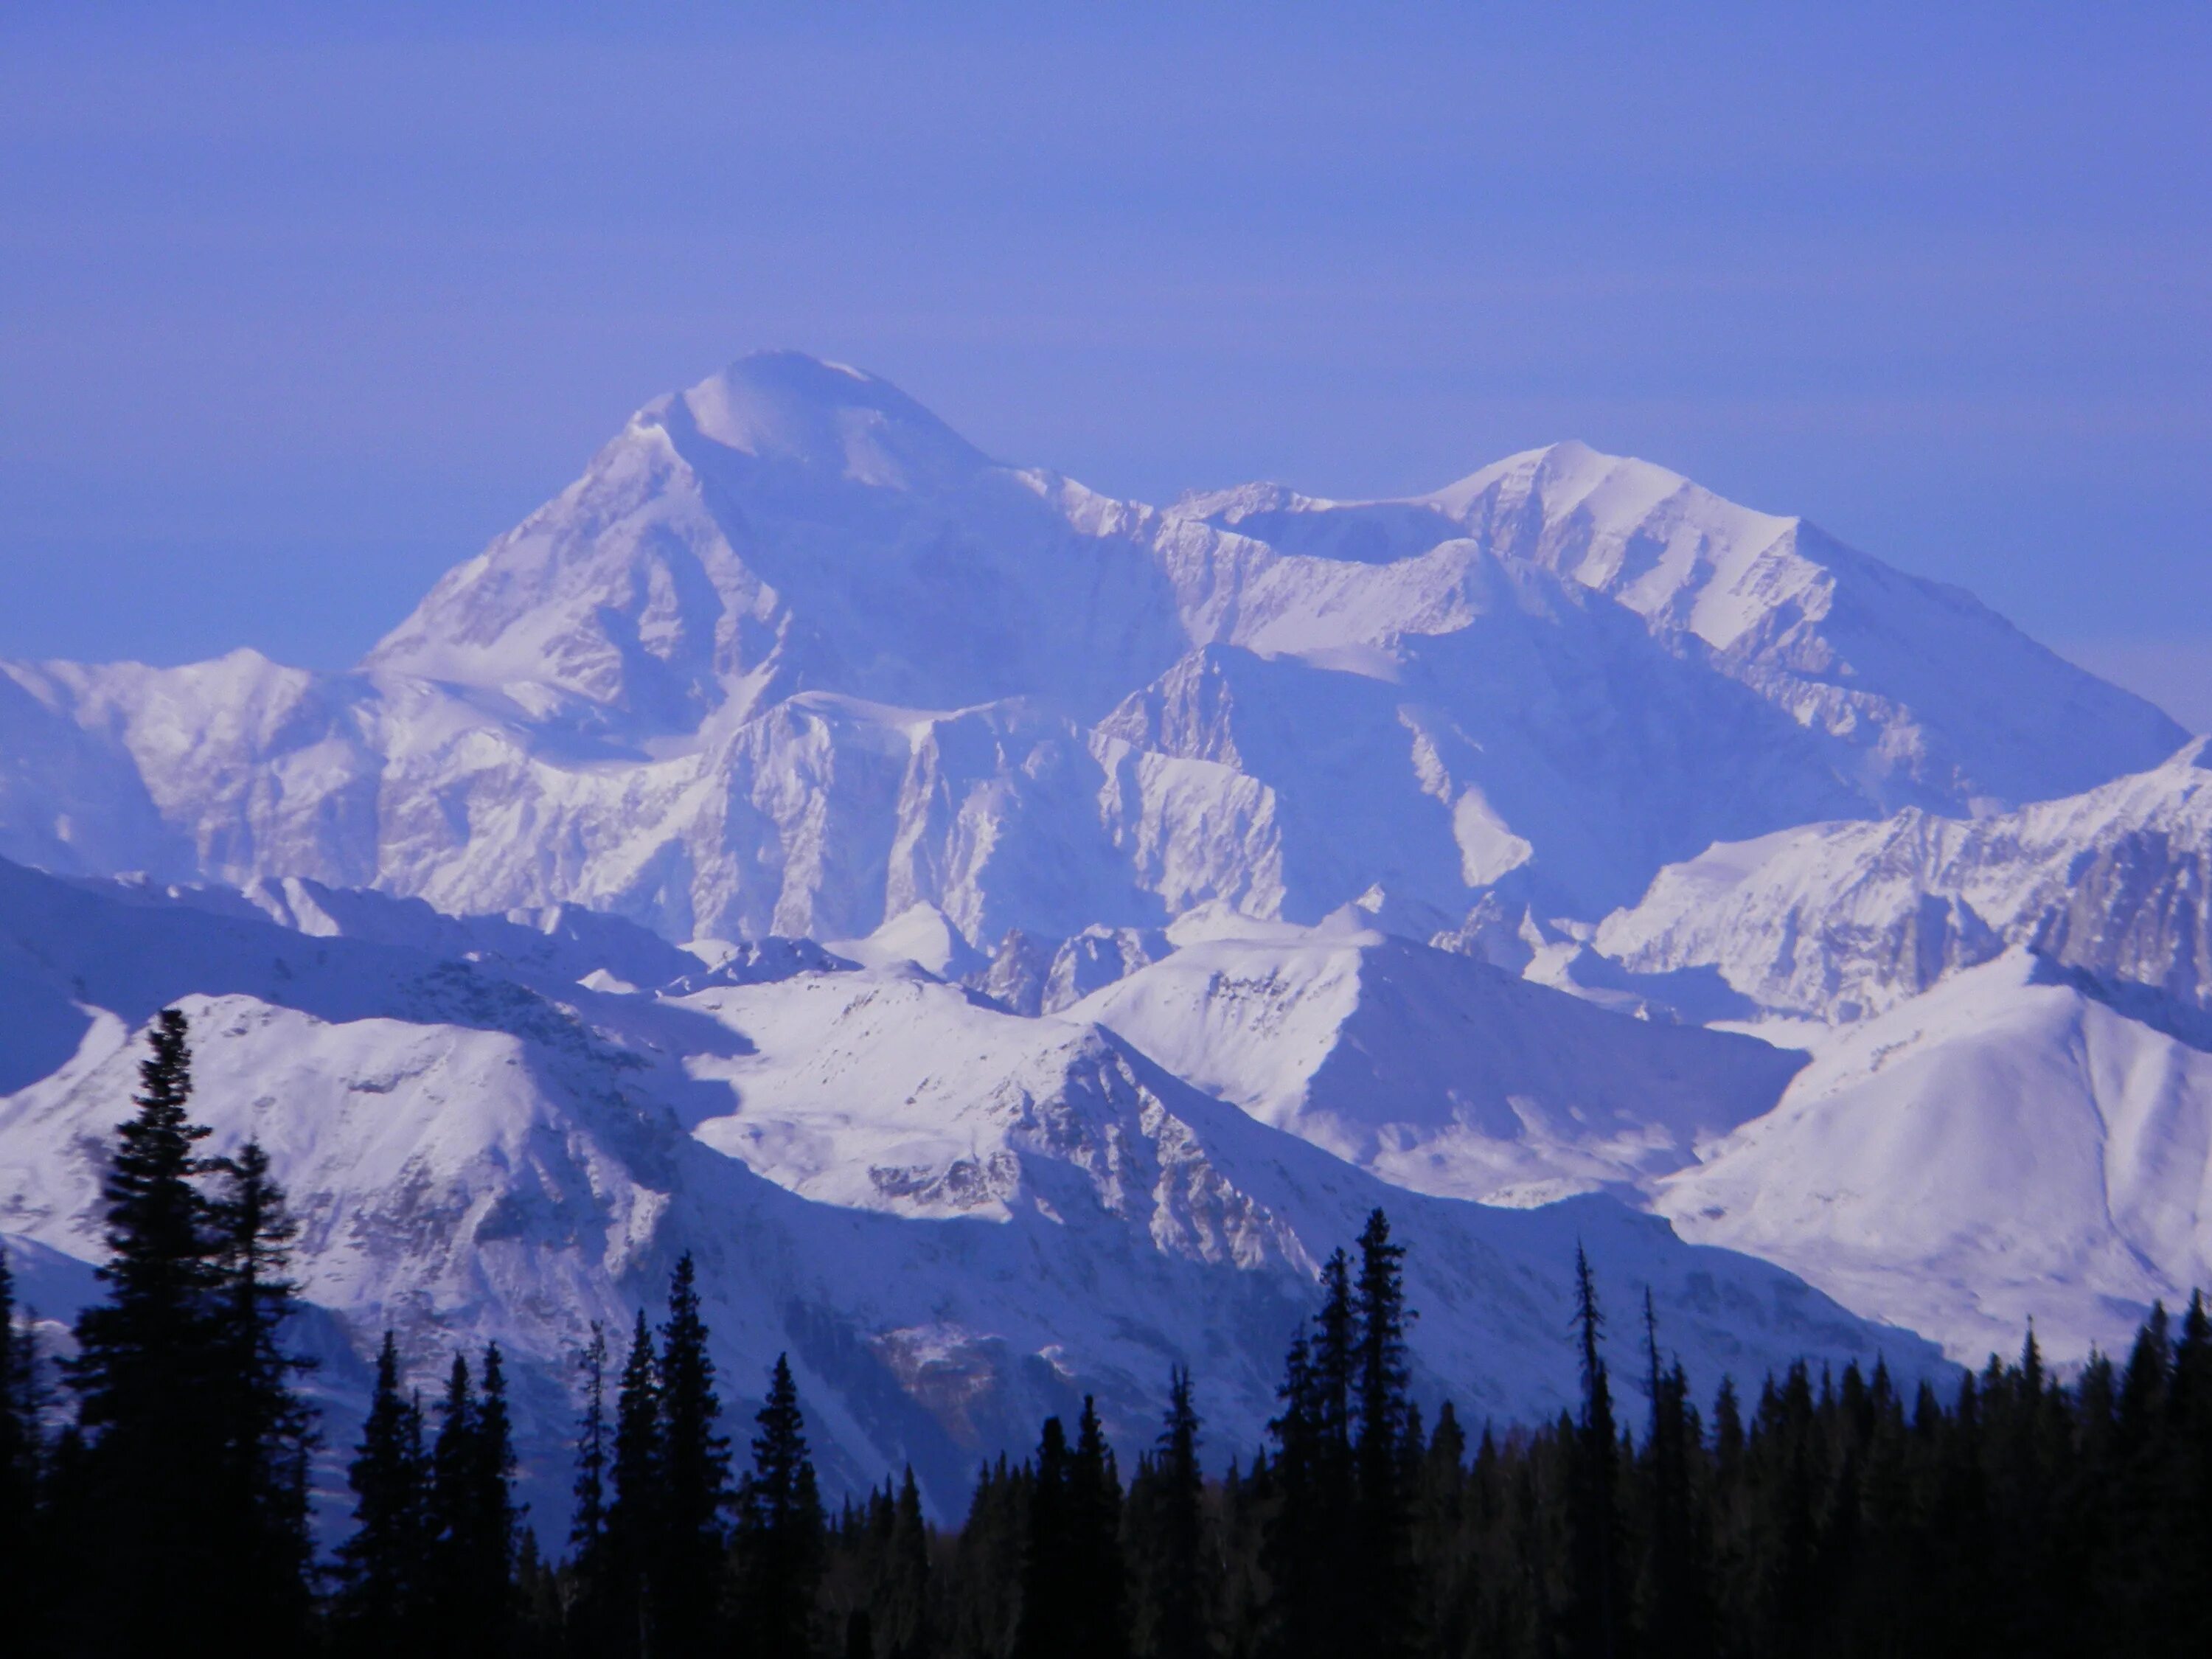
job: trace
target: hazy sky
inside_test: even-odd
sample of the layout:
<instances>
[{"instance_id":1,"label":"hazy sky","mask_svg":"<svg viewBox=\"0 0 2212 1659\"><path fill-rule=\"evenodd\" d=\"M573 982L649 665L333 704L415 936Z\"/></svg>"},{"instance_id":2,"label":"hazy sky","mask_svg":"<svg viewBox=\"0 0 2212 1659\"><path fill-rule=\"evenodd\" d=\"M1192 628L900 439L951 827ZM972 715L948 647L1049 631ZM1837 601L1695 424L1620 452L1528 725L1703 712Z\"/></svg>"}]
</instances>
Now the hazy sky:
<instances>
[{"instance_id":1,"label":"hazy sky","mask_svg":"<svg viewBox=\"0 0 2212 1659\"><path fill-rule=\"evenodd\" d=\"M60 7L15 0L0 10L0 654L190 659L246 643L299 663L343 665L403 615L429 581L568 481L634 406L755 346L799 345L886 374L992 452L1146 499L1262 476L1344 496L1430 489L1501 454L1567 435L1665 463L1757 507L1802 513L1881 557L1972 588L2039 635L2212 723L2212 6L1185 7L626 7L618 27L574 8L362 9L345 25L307 9Z\"/></svg>"}]
</instances>

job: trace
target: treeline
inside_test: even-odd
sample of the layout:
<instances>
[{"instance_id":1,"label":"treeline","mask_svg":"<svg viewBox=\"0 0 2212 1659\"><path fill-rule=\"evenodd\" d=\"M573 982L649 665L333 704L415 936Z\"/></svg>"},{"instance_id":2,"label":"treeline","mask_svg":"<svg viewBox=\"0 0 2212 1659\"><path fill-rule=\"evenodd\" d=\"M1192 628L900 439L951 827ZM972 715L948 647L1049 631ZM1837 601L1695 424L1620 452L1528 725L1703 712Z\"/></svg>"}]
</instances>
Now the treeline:
<instances>
[{"instance_id":1,"label":"treeline","mask_svg":"<svg viewBox=\"0 0 2212 1659\"><path fill-rule=\"evenodd\" d=\"M1172 1371L1158 1436L1124 1473L1088 1399L1073 1425L1048 1418L1031 1457L985 1465L957 1530L928 1523L912 1475L825 1512L789 1367L776 1363L744 1456L726 1437L691 1261L678 1262L658 1326L641 1311L617 1353L598 1332L579 1365L573 1514L556 1562L516 1510L505 1376L497 1347L454 1359L441 1395L428 1404L405 1388L395 1341L385 1337L370 1413L348 1469L352 1526L330 1562L310 1549L307 1480L316 1435L282 1330L295 1304L283 1264L292 1227L258 1147L222 1161L198 1156L182 1018L158 1022L135 1117L120 1130L107 1181L107 1299L82 1316L63 1402L40 1397L37 1358L0 1282L0 1651L137 1655L193 1644L234 1653L791 1659L1700 1659L1704 1656L2202 1654L2212 1636L2212 1319L2195 1297L2177 1326L2154 1310L2121 1365L2095 1356L2069 1384L2047 1373L2031 1333L2017 1361L1905 1393L1882 1367L1770 1376L1747 1401L1725 1380L1703 1413L1644 1301L1639 1372L1623 1397L1604 1361L1597 1287L1579 1257L1571 1340L1580 1358L1580 1404L1552 1423L1468 1432L1448 1403L1426 1422L1408 1387L1402 1258L1381 1211L1322 1270L1321 1310L1291 1342L1267 1445L1210 1479L1192 1377Z\"/></svg>"}]
</instances>

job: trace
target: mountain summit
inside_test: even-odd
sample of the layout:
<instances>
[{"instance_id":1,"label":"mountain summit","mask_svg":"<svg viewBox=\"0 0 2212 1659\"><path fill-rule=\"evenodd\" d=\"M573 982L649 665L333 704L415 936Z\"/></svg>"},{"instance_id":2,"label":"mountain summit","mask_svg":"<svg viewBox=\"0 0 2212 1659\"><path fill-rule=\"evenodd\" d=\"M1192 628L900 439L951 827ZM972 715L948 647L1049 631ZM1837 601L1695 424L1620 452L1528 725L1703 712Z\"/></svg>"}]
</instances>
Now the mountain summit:
<instances>
[{"instance_id":1,"label":"mountain summit","mask_svg":"<svg viewBox=\"0 0 2212 1659\"><path fill-rule=\"evenodd\" d=\"M442 580L351 676L15 666L0 718L16 751L53 756L0 795L0 851L91 872L132 864L230 883L300 875L480 912L573 902L621 913L669 933L864 935L918 902L937 906L973 947L992 950L1010 927L1065 936L1088 925L1157 926L1198 903L1307 921L1371 892L1393 926L1420 933L1457 924L1488 891L1593 921L1710 842L1910 806L1972 814L2088 787L2169 754L2184 735L2156 709L2057 659L1965 594L1884 567L1801 522L1739 508L1662 469L1566 443L1510 458L1425 498L1340 504L1255 485L1155 507L1105 498L1050 471L998 465L887 382L793 352L757 356L639 411L568 489Z\"/></svg>"}]
</instances>

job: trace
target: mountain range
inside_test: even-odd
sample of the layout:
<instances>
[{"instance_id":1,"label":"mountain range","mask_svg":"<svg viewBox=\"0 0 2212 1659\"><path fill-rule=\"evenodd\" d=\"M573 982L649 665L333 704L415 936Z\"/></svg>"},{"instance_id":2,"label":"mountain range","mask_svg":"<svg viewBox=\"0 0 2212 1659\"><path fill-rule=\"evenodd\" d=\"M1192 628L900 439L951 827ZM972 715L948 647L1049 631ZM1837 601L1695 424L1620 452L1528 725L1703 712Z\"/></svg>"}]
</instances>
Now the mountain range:
<instances>
[{"instance_id":1,"label":"mountain range","mask_svg":"<svg viewBox=\"0 0 2212 1659\"><path fill-rule=\"evenodd\" d=\"M0 663L0 1225L51 1315L88 1293L102 1138L127 1107L134 1032L162 1005L187 1009L216 1145L260 1136L305 1218L300 1258L334 1413L358 1403L361 1357L390 1324L426 1377L454 1343L495 1337L524 1361L520 1401L537 1502L556 1515L568 1364L594 1319L622 1325L693 1249L733 1398L791 1351L832 1480L849 1488L910 1461L948 1511L973 1467L1085 1393L1137 1444L1173 1362L1197 1370L1221 1452L1256 1444L1319 1261L1382 1204L1410 1243L1419 1388L1499 1421L1557 1411L1575 1384L1564 1323L1576 1243L1597 1264L1626 1368L1642 1293L1703 1389L1806 1358L1931 1376L2037 1329L2063 1358L2120 1339L2149 1302L2212 1279L2212 799L2204 750L2156 708L2063 661L1977 602L1650 465L1565 443L1511 457L1417 499L1338 503L1259 484L1147 507L985 456L896 388L858 371L792 353L759 356L640 410L567 490L448 575L349 673L289 669L248 652L190 666Z\"/></svg>"}]
</instances>

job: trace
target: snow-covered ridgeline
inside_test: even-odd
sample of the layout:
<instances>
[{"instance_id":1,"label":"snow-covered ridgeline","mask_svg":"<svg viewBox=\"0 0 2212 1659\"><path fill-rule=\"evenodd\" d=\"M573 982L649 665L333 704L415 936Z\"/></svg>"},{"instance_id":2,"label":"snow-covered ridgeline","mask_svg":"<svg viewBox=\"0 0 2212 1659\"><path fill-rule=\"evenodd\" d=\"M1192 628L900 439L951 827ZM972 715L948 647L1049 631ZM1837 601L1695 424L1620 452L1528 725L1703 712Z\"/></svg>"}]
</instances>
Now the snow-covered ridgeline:
<instances>
[{"instance_id":1,"label":"snow-covered ridgeline","mask_svg":"<svg viewBox=\"0 0 2212 1659\"><path fill-rule=\"evenodd\" d=\"M571 488L447 577L351 676L312 676L245 653L181 669L14 664L0 672L0 854L56 868L247 882L289 875L424 897L454 913L575 903L623 914L672 936L864 935L917 901L934 904L987 951L1012 927L1063 938L1091 925L1154 927L1203 902L1308 922L1376 890L1401 932L1432 933L1502 880L1547 907L1593 917L1634 896L1663 862L1803 822L2057 796L2155 761L2182 737L2155 709L2065 665L1963 595L1901 575L1789 520L1736 508L1664 470L1564 444L1517 456L1416 501L1345 505L1258 485L1157 509L1104 498L1053 473L998 466L880 380L789 353L757 357L640 411Z\"/></svg>"},{"instance_id":2,"label":"snow-covered ridgeline","mask_svg":"<svg viewBox=\"0 0 2212 1659\"><path fill-rule=\"evenodd\" d=\"M2028 944L2054 961L2157 991L2196 1007L2212 1007L2212 759L2199 738L2160 766L2075 796L1978 819L1946 818L1911 809L1880 823L1814 824L1747 843L1716 846L1696 859L1662 871L1639 903L1608 917L1595 932L1596 946L1632 970L1656 973L1711 966L1753 1003L1779 1012L1847 1022L1895 1006L1959 969L1992 958L2011 944Z\"/></svg>"},{"instance_id":3,"label":"snow-covered ridgeline","mask_svg":"<svg viewBox=\"0 0 2212 1659\"><path fill-rule=\"evenodd\" d=\"M1663 1224L1600 1196L1522 1212L1400 1191L1189 1086L1110 1031L1076 1014L1035 1020L1004 1012L908 966L734 975L666 996L610 988L605 939L568 942L559 969L491 923L514 953L453 961L400 942L289 930L218 896L55 878L0 866L0 988L11 1071L0 1104L0 1230L82 1261L97 1256L97 1190L103 1138L129 1108L137 1024L172 1000L194 1020L198 1115L215 1126L217 1151L258 1135L303 1220L298 1269L310 1298L359 1352L389 1323L426 1375L453 1344L496 1339L520 1358L533 1491L556 1510L569 1359L593 1319L618 1323L654 1295L678 1251L698 1253L723 1371L740 1397L779 1351L792 1351L832 1479L866 1483L910 1459L951 1510L977 1455L1026 1443L1038 1415L1093 1390L1118 1433L1143 1436L1170 1362L1194 1366L1221 1448L1254 1443L1269 1410L1283 1340L1310 1301L1315 1262L1383 1203L1410 1246L1421 1389L1498 1418L1554 1410L1573 1389L1573 1355L1562 1337L1573 1246L1585 1243L1616 1297L1654 1290L1665 1335L1701 1379L1757 1373L1802 1352L1833 1361L1881 1353L1909 1373L1936 1363L1919 1338L1867 1325L1774 1267L1678 1242ZM389 901L304 893L325 915L350 911L390 935ZM550 977L599 957L592 988ZM343 1416L349 1371L330 1382Z\"/></svg>"}]
</instances>

